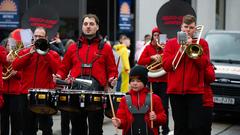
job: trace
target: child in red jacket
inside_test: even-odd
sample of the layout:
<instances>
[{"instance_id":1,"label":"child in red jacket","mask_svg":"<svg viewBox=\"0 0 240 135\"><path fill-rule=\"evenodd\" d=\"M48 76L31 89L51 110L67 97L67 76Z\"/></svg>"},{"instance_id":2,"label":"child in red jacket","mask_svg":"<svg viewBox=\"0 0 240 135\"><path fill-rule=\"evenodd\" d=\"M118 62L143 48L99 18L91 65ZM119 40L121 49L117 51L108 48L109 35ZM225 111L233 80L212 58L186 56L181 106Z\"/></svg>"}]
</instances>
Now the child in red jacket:
<instances>
[{"instance_id":1,"label":"child in red jacket","mask_svg":"<svg viewBox=\"0 0 240 135\"><path fill-rule=\"evenodd\" d=\"M152 112L150 107L151 105L149 89L146 88L146 84L148 80L147 77L147 69L142 66L136 66L130 70L130 85L131 89L127 95L121 99L121 101L116 115L117 116L112 118L112 122L114 126L123 129L122 135L134 135L138 134L145 135L158 135L158 127L166 122L166 115L163 108L161 100L157 95L153 94L152 95Z\"/></svg>"}]
</instances>

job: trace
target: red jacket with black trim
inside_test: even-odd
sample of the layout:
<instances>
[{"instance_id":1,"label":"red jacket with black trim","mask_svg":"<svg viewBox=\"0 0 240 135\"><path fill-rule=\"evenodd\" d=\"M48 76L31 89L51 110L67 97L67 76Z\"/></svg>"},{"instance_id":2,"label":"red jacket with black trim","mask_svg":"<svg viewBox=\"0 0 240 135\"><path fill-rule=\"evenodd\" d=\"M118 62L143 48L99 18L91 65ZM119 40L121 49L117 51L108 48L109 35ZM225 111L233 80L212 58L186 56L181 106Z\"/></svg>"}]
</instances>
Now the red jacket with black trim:
<instances>
[{"instance_id":1,"label":"red jacket with black trim","mask_svg":"<svg viewBox=\"0 0 240 135\"><path fill-rule=\"evenodd\" d=\"M153 62L150 57L153 55L160 54L164 53L163 52L163 50L162 49L158 50L150 43L150 44L146 46L141 55L138 61L138 64L141 65L145 66L146 67L152 63ZM167 74L164 75L160 77L152 78L153 77L148 77L148 81L151 82L167 82Z\"/></svg>"},{"instance_id":2,"label":"red jacket with black trim","mask_svg":"<svg viewBox=\"0 0 240 135\"><path fill-rule=\"evenodd\" d=\"M203 94L204 92L204 71L210 58L209 57L209 51L208 44L204 39L200 39L200 40L199 44L202 46L203 50L203 54L197 59L193 59L189 58L186 54L183 54L183 56L176 70L173 70L173 67L172 62L180 47L180 44L178 44L177 39L178 38L169 39L164 49L163 57L162 62L163 60L163 67L168 73L168 84L167 93L170 94ZM181 54L181 53L180 52L174 64L175 66Z\"/></svg>"},{"instance_id":3,"label":"red jacket with black trim","mask_svg":"<svg viewBox=\"0 0 240 135\"><path fill-rule=\"evenodd\" d=\"M55 84L53 81L53 76L51 75L56 74L56 73L61 63L61 61L60 57L57 53L57 52L50 50L49 51L46 55L41 55L35 52L32 54L28 54L29 53L31 48L28 48L21 50L18 55L23 56L22 58L18 57L12 62L12 66L14 70L20 71L22 72L21 81L22 85L21 86L21 90L23 94L27 94L29 89L31 88L48 89L53 89L55 88ZM25 55L25 54L27 54L29 55Z\"/></svg>"},{"instance_id":4,"label":"red jacket with black trim","mask_svg":"<svg viewBox=\"0 0 240 135\"><path fill-rule=\"evenodd\" d=\"M131 112L129 111L127 101L126 103L126 98L125 96L122 98L117 111L116 117L120 119L121 121L120 129L123 129L122 134L125 135L130 128L134 120L134 118ZM155 121L153 123L153 129L154 135L158 135L158 130L160 125L164 124L166 121L166 115L162 105L161 99L156 95L154 94L152 95L153 107L153 111L156 113L157 117ZM130 96L131 96L132 104L138 108L142 107L145 103L145 101L146 97L149 92L150 91L146 88L143 88L143 89L137 92L138 91L133 91L132 88L129 92ZM144 118L149 128L151 128L151 122L149 118L150 108L149 109L145 115Z\"/></svg>"},{"instance_id":5,"label":"red jacket with black trim","mask_svg":"<svg viewBox=\"0 0 240 135\"><path fill-rule=\"evenodd\" d=\"M83 36L78 39L81 43L81 47L78 48L78 44L71 44L68 49L63 58L61 66L57 73L57 74L61 76L62 79L65 79L68 75L70 71L70 77L76 78L81 75L85 75L87 76L91 74L96 80L98 80L101 86L106 86L109 78L114 77L118 75L117 67L116 66L114 57L111 46L106 43L104 45L102 49L98 49L99 45L100 39L96 37L94 39L90 40L89 40ZM88 68L84 68L84 69L80 66L83 64L91 64L92 62L92 71Z\"/></svg>"}]
</instances>

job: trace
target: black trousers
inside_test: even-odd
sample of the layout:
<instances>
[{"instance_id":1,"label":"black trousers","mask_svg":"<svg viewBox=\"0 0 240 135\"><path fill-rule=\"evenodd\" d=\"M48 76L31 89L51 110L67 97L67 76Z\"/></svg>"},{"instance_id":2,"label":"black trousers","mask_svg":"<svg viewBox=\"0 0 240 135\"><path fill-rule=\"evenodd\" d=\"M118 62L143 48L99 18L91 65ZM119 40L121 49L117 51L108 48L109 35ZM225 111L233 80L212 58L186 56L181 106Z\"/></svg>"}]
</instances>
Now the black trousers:
<instances>
[{"instance_id":1,"label":"black trousers","mask_svg":"<svg viewBox=\"0 0 240 135\"><path fill-rule=\"evenodd\" d=\"M201 128L203 124L202 116L203 112L202 99L202 95L200 94L188 94L186 95L170 94L170 101L172 109L172 113L174 122L174 135L204 135Z\"/></svg>"},{"instance_id":2,"label":"black trousers","mask_svg":"<svg viewBox=\"0 0 240 135\"><path fill-rule=\"evenodd\" d=\"M169 122L168 118L169 114L168 116L169 112L168 114L169 104L169 99L167 94L166 93L167 87L167 83L165 82L153 82L152 85L153 93L157 95L161 98L164 109L167 116L167 119L166 124L162 125L162 133L163 135L167 135L170 130L169 127ZM148 84L149 86L151 85L149 84Z\"/></svg>"},{"instance_id":3,"label":"black trousers","mask_svg":"<svg viewBox=\"0 0 240 135\"><path fill-rule=\"evenodd\" d=\"M103 129L102 129L104 117L104 113L103 109L95 111L86 111L84 109L77 113L71 113L72 131L72 135L103 135ZM88 125L87 123L88 121Z\"/></svg>"},{"instance_id":4,"label":"black trousers","mask_svg":"<svg viewBox=\"0 0 240 135\"><path fill-rule=\"evenodd\" d=\"M61 112L61 131L62 135L69 135L70 133L70 125L69 127L70 121L70 112L62 111Z\"/></svg>"},{"instance_id":5,"label":"black trousers","mask_svg":"<svg viewBox=\"0 0 240 135\"><path fill-rule=\"evenodd\" d=\"M53 120L51 115L41 115L31 112L29 108L28 107L28 102L27 95L25 95L25 99L24 106L23 111L24 109L24 135L36 135L38 129L42 130L42 135L52 135L52 132Z\"/></svg>"},{"instance_id":6,"label":"black trousers","mask_svg":"<svg viewBox=\"0 0 240 135\"><path fill-rule=\"evenodd\" d=\"M10 130L9 128L11 123L11 135L22 135L22 131L23 127L22 128L23 119L23 115L22 108L23 104L22 97L21 95L4 94L3 96L4 100L4 105L1 111L1 135L9 135ZM10 123L9 121L10 119Z\"/></svg>"},{"instance_id":7,"label":"black trousers","mask_svg":"<svg viewBox=\"0 0 240 135\"><path fill-rule=\"evenodd\" d=\"M211 135L211 131L212 129L211 126L212 128L213 115L212 117L213 112L213 108L211 107L203 107L203 111L202 120L205 120L203 121L202 130L204 135Z\"/></svg>"}]
</instances>

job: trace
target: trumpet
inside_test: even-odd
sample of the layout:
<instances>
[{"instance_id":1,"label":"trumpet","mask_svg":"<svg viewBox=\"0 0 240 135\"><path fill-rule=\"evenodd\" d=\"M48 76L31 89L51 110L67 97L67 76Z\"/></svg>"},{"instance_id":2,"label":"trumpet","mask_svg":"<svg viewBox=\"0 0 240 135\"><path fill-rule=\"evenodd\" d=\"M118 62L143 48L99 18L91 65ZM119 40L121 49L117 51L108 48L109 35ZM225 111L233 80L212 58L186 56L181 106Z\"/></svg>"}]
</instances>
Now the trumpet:
<instances>
[{"instance_id":1,"label":"trumpet","mask_svg":"<svg viewBox=\"0 0 240 135\"><path fill-rule=\"evenodd\" d=\"M46 39L37 39L34 44L30 45L33 46L35 46L35 48L29 51L30 52L20 56L19 57L18 53L20 50L16 52L15 52L18 58L22 58L35 52L36 52L41 55L46 55L50 49L50 45Z\"/></svg>"},{"instance_id":2,"label":"trumpet","mask_svg":"<svg viewBox=\"0 0 240 135\"><path fill-rule=\"evenodd\" d=\"M198 37L197 38L197 42L194 44L187 45L187 34L184 32L178 32L179 45L180 44L181 45L172 62L173 70L176 70L184 54L186 53L189 58L194 59L198 59L203 53L203 49L201 45L199 44L201 36L204 26L202 25L198 25L197 27L196 25L197 32L199 31ZM181 54L177 62L176 61L176 60L180 52ZM175 63L175 61L176 62L176 66Z\"/></svg>"}]
</instances>

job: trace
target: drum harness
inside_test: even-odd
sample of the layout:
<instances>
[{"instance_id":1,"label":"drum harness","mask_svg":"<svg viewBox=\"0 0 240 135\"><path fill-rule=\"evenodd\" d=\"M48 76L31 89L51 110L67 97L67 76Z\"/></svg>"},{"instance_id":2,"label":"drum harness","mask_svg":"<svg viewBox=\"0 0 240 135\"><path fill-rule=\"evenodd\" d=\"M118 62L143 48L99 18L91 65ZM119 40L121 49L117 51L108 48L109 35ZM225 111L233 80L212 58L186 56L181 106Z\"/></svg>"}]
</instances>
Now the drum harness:
<instances>
[{"instance_id":1,"label":"drum harness","mask_svg":"<svg viewBox=\"0 0 240 135\"><path fill-rule=\"evenodd\" d=\"M92 80L93 82L92 86L90 88L86 88L86 89L95 91L97 88L97 92L98 91L103 88L100 87L99 81L95 79L92 75L92 66L95 61L99 58L101 57L101 52L104 47L104 45L106 42L104 38L100 38L99 36L100 41L98 47L98 51L96 55L92 60L92 61L88 63L84 63L83 59L79 56L79 50L82 46L82 42L80 41L78 41L77 45L78 49L76 51L79 61L82 63L81 66L81 75L78 77L85 79ZM89 67L90 71L88 76L84 76L83 73L87 67L88 69ZM88 47L87 54L89 51L91 40L88 40ZM88 55L86 55L86 62L88 59Z\"/></svg>"},{"instance_id":2,"label":"drum harness","mask_svg":"<svg viewBox=\"0 0 240 135\"><path fill-rule=\"evenodd\" d=\"M128 107L129 111L131 112L134 118L134 122L131 125L131 129L127 131L127 135L153 135L153 134L152 130L148 128L147 124L144 119L145 113L149 110L150 104L150 94L148 93L146 97L144 105L140 108L139 109L132 104L131 96L130 95L126 95L126 100ZM141 123L146 123L144 124Z\"/></svg>"}]
</instances>

